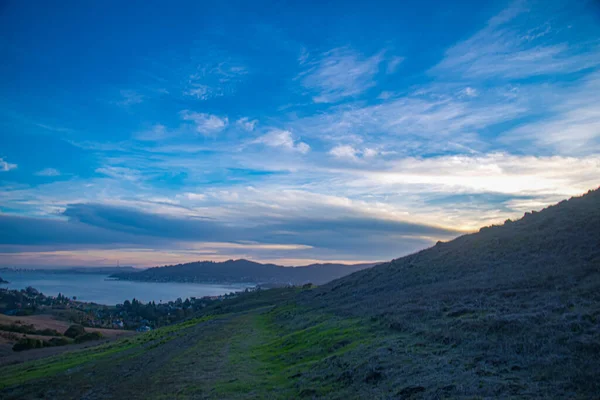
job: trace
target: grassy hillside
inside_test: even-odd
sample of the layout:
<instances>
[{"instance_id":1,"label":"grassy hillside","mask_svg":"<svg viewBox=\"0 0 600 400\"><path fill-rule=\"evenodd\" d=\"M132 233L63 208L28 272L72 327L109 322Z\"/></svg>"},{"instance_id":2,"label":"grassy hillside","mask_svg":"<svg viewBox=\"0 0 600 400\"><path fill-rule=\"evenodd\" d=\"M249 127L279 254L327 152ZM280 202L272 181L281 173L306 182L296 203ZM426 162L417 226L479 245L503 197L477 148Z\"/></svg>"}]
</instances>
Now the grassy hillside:
<instances>
[{"instance_id":1,"label":"grassy hillside","mask_svg":"<svg viewBox=\"0 0 600 400\"><path fill-rule=\"evenodd\" d=\"M485 228L479 232L346 277L314 289L278 289L256 292L209 307L200 318L106 346L0 369L1 398L212 398L284 398L384 399L395 398L595 398L600 391L600 253L600 192L596 191L498 227Z\"/></svg>"}]
</instances>

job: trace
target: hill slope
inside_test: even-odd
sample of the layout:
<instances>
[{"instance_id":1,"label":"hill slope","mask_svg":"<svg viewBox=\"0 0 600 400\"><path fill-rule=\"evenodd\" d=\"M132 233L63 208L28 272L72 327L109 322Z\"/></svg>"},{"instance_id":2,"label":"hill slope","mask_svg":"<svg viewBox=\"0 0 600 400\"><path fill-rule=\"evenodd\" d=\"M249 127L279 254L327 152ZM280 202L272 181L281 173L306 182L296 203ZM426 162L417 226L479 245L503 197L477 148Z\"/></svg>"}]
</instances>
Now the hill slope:
<instances>
[{"instance_id":1,"label":"hill slope","mask_svg":"<svg viewBox=\"0 0 600 400\"><path fill-rule=\"evenodd\" d=\"M273 264L263 264L243 259L220 262L205 261L151 268L140 272L122 273L112 275L112 277L124 280L151 281L162 282L169 281L190 282L243 283L302 284L307 283L322 284L359 270L371 267L376 264L357 264L353 265L335 264L316 264L300 267L285 267Z\"/></svg>"},{"instance_id":2,"label":"hill slope","mask_svg":"<svg viewBox=\"0 0 600 400\"><path fill-rule=\"evenodd\" d=\"M447 398L595 398L600 392L600 256L600 191L595 191L502 226L490 228L348 276L315 289L288 288L254 292L205 309L204 317L137 337L134 341L122 342L53 359L0 368L0 396L8 398L168 398L316 398L430 399Z\"/></svg>"}]
</instances>

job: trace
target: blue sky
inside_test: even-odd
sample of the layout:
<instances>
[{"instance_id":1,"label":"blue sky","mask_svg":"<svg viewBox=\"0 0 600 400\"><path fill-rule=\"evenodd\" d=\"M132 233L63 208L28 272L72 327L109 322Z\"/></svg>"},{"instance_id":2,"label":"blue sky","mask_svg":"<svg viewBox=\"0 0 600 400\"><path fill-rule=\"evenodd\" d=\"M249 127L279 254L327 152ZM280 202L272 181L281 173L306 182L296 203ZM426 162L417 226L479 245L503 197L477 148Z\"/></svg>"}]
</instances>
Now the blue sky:
<instances>
[{"instance_id":1,"label":"blue sky","mask_svg":"<svg viewBox=\"0 0 600 400\"><path fill-rule=\"evenodd\" d=\"M600 8L595 1L468 1L448 2L424 0L401 2L178 2L176 7L163 2L0 2L0 265L112 265L116 263L145 266L203 259L247 258L296 266L317 261L357 262L392 259L490 223L496 223L600 186Z\"/></svg>"}]
</instances>

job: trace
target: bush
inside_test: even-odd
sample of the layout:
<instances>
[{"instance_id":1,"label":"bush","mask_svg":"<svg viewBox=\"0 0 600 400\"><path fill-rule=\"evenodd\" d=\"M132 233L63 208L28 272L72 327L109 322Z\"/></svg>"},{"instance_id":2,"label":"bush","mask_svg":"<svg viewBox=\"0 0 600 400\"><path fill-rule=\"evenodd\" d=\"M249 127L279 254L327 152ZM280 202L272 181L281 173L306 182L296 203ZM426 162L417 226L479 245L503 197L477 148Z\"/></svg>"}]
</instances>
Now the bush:
<instances>
[{"instance_id":1,"label":"bush","mask_svg":"<svg viewBox=\"0 0 600 400\"><path fill-rule=\"evenodd\" d=\"M80 336L85 334L86 332L83 326L79 325L72 325L65 331L64 336L75 339L76 338Z\"/></svg>"},{"instance_id":2,"label":"bush","mask_svg":"<svg viewBox=\"0 0 600 400\"><path fill-rule=\"evenodd\" d=\"M40 340L39 339L23 338L12 347L13 351L22 351L31 349L40 348L44 347L44 343Z\"/></svg>"},{"instance_id":3,"label":"bush","mask_svg":"<svg viewBox=\"0 0 600 400\"><path fill-rule=\"evenodd\" d=\"M67 345L71 342L69 340L63 337L59 337L61 338L53 338L46 342L45 343L46 346L60 346Z\"/></svg>"},{"instance_id":4,"label":"bush","mask_svg":"<svg viewBox=\"0 0 600 400\"><path fill-rule=\"evenodd\" d=\"M62 336L60 333L53 329L35 329L34 325L27 325L16 323L8 325L0 324L0 330L5 331L21 333L28 334L34 334L48 336Z\"/></svg>"},{"instance_id":5,"label":"bush","mask_svg":"<svg viewBox=\"0 0 600 400\"><path fill-rule=\"evenodd\" d=\"M88 332L75 338L75 342L77 343L81 343L94 340L99 340L103 338L103 335L99 332Z\"/></svg>"}]
</instances>

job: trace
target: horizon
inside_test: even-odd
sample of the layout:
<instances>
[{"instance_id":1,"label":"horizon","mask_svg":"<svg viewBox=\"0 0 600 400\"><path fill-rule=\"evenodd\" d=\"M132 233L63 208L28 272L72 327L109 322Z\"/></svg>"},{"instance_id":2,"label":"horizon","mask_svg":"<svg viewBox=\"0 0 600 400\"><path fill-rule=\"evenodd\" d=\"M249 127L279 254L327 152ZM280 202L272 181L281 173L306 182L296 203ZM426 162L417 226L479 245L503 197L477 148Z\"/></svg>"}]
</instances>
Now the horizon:
<instances>
[{"instance_id":1,"label":"horizon","mask_svg":"<svg viewBox=\"0 0 600 400\"><path fill-rule=\"evenodd\" d=\"M29 270L61 270L84 269L106 269L110 268L115 269L144 269L175 266L180 264L173 264L169 265L154 265L150 267L143 267L131 265L71 265L67 266L45 265L38 266L34 265L12 266L6 266L0 265L0 270L5 269L11 270L13 269L17 270L22 269ZM281 267L299 268L311 266L317 264L287 265L282 265L264 262L262 263L258 261L241 258L236 259L231 259L223 261L203 260L196 260L183 263L182 264L212 262L217 263L233 261L248 261L263 264L272 264ZM376 261L359 263L337 262L316 263L319 265L325 265L330 264L352 266L367 264L377 264L386 262L390 260Z\"/></svg>"},{"instance_id":2,"label":"horizon","mask_svg":"<svg viewBox=\"0 0 600 400\"><path fill-rule=\"evenodd\" d=\"M238 259L289 266L329 263L360 264L398 258L483 227L513 219L600 187L600 39L600 4L594 1L495 1L483 3L463 0L449 7L418 1L367 10L350 2L311 6L264 3L233 7L230 2L207 3L185 2L167 13L159 3L139 4L61 2L60 6L38 1L35 7L18 2L0 3L0 51L5 62L0 65L0 268L113 267L117 264L142 268L193 262Z\"/></svg>"}]
</instances>

